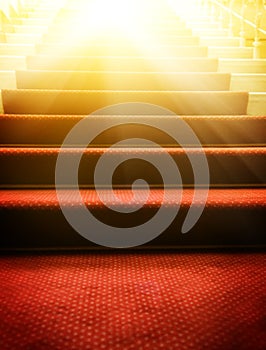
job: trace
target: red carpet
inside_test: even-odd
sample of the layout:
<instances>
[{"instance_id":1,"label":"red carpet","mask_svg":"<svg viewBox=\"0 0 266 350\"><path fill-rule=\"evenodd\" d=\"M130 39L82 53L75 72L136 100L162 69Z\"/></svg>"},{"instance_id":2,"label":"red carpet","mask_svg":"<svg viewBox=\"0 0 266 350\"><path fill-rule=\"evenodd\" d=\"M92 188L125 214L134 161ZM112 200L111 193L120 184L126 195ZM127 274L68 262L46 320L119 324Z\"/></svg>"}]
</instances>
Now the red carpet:
<instances>
[{"instance_id":1,"label":"red carpet","mask_svg":"<svg viewBox=\"0 0 266 350\"><path fill-rule=\"evenodd\" d=\"M261 350L266 348L266 285L265 281L266 265L265 254L257 253L244 254L202 253L144 253L115 253L109 254L97 253L65 255L34 255L2 256L0 260L0 278L1 284L0 307L0 346L2 350L37 349L124 349L180 349L216 349Z\"/></svg>"}]
</instances>

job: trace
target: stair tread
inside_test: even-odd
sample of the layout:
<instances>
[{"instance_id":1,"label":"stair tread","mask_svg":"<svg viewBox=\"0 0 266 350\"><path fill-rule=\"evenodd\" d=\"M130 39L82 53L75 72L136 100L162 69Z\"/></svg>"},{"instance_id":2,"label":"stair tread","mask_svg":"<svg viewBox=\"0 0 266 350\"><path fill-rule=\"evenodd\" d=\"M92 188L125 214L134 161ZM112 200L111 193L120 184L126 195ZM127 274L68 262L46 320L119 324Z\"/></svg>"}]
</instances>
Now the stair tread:
<instances>
[{"instance_id":1,"label":"stair tread","mask_svg":"<svg viewBox=\"0 0 266 350\"><path fill-rule=\"evenodd\" d=\"M56 190L50 189L23 189L18 190L0 190L0 209L7 208L11 210L19 209L29 209L33 210L48 209L60 209ZM206 207L211 207L230 208L234 207L241 208L260 208L266 210L266 204L265 199L266 193L266 189L261 188L257 189L230 189L209 189ZM146 196L146 191L141 189L136 189L138 196L134 197L136 201L132 202L132 189L120 189L114 190L118 195L114 198L110 195L112 191L103 189L99 192L101 192L105 199L105 204L110 204L126 206L141 203ZM157 207L161 205L163 201L164 193L166 193L166 205L173 206L177 206L176 197L176 192L179 189L150 189L149 197L143 206L147 206ZM96 206L100 208L104 208L104 204L100 199L96 190L90 189L81 189L80 192L84 202L90 207ZM64 196L64 205L71 207L80 205L78 198L75 195L77 191L69 189L62 189L61 192ZM193 199L194 189L183 189L183 193L181 205L186 206L191 206ZM206 190L197 190L201 192Z\"/></svg>"}]
</instances>

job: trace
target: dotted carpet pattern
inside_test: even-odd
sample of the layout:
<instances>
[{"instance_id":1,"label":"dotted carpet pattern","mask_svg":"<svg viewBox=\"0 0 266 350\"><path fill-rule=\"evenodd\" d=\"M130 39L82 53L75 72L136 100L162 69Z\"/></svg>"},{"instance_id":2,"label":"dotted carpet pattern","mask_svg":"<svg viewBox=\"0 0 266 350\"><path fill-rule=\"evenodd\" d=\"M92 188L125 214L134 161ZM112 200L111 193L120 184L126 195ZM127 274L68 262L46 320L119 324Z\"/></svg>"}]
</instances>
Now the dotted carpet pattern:
<instances>
[{"instance_id":1,"label":"dotted carpet pattern","mask_svg":"<svg viewBox=\"0 0 266 350\"><path fill-rule=\"evenodd\" d=\"M221 349L258 350L266 348L266 256L262 253L219 253L163 252L149 253L144 252L99 252L65 254L61 253L4 256L0 257L0 346L2 350L59 349L79 350L86 349L144 349L180 349Z\"/></svg>"}]
</instances>

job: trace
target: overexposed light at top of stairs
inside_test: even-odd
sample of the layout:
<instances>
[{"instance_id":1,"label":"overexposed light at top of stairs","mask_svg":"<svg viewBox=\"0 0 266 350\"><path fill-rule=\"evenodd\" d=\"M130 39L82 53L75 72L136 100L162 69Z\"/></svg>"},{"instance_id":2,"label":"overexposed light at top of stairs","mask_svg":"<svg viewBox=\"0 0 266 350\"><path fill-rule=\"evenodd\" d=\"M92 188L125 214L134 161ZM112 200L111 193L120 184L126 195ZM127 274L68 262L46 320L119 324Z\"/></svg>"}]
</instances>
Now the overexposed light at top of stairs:
<instances>
[{"instance_id":1,"label":"overexposed light at top of stairs","mask_svg":"<svg viewBox=\"0 0 266 350\"><path fill-rule=\"evenodd\" d=\"M181 15L187 18L193 17L192 18L202 15L202 12L200 6L200 1L198 0L167 0L167 4L174 10L177 15Z\"/></svg>"}]
</instances>

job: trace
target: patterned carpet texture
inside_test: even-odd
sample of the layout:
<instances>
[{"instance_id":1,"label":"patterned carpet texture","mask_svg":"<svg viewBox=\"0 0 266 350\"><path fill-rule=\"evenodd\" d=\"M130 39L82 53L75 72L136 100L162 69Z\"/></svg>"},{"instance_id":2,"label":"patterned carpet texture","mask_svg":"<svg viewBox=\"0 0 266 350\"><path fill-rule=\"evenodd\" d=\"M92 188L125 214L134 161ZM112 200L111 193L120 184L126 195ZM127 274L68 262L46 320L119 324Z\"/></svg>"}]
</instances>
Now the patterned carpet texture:
<instances>
[{"instance_id":1,"label":"patterned carpet texture","mask_svg":"<svg viewBox=\"0 0 266 350\"><path fill-rule=\"evenodd\" d=\"M166 253L162 252L150 253L143 252L132 252L99 252L62 254L58 253L5 256L0 257L0 346L1 350L62 349L78 350L87 349L146 349L177 349L181 350L196 349L236 349L261 350L266 348L266 284L265 280L266 264L265 253L195 253L183 252Z\"/></svg>"}]
</instances>

